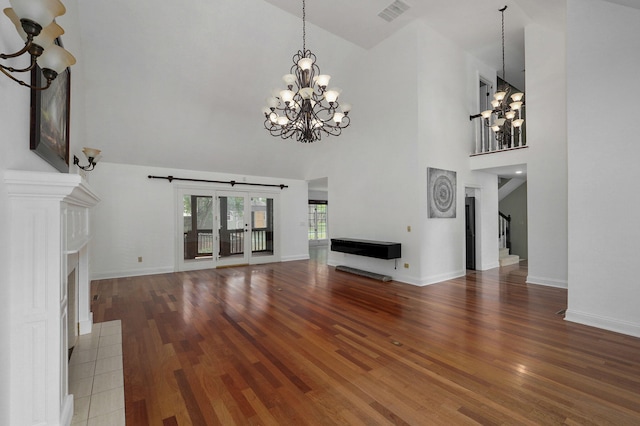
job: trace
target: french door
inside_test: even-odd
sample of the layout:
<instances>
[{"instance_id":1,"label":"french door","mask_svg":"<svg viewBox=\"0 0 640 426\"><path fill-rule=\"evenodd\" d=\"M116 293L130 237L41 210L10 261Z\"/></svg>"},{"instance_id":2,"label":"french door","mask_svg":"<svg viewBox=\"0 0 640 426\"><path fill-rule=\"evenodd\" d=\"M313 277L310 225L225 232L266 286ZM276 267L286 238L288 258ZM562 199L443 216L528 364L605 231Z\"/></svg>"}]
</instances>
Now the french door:
<instances>
[{"instance_id":1,"label":"french door","mask_svg":"<svg viewBox=\"0 0 640 426\"><path fill-rule=\"evenodd\" d=\"M185 189L178 189L178 219L177 270L205 269L226 266L272 262L279 261L276 212L277 194Z\"/></svg>"},{"instance_id":2,"label":"french door","mask_svg":"<svg viewBox=\"0 0 640 426\"><path fill-rule=\"evenodd\" d=\"M324 245L328 243L327 222L327 201L319 201L309 200L308 209L308 217L309 221L308 236L310 246L320 245Z\"/></svg>"}]
</instances>

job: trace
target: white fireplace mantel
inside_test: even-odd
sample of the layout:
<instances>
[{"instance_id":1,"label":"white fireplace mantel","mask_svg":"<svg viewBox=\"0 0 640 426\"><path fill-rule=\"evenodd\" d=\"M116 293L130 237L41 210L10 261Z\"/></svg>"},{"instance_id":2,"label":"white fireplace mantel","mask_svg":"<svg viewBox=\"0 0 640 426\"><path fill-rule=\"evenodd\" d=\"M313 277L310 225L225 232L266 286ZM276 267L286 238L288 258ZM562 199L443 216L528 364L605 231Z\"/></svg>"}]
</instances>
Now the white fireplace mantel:
<instances>
[{"instance_id":1,"label":"white fireplace mantel","mask_svg":"<svg viewBox=\"0 0 640 426\"><path fill-rule=\"evenodd\" d=\"M9 296L11 309L10 355L11 425L69 425L73 414L73 396L68 394L68 341L67 320L69 311L67 290L68 258L78 259L78 319L82 333L90 332L92 321L90 309L89 268L87 244L90 238L89 209L100 201L81 176L72 174L13 171L5 171L4 178L9 197L11 231L9 241L11 256Z\"/></svg>"}]
</instances>

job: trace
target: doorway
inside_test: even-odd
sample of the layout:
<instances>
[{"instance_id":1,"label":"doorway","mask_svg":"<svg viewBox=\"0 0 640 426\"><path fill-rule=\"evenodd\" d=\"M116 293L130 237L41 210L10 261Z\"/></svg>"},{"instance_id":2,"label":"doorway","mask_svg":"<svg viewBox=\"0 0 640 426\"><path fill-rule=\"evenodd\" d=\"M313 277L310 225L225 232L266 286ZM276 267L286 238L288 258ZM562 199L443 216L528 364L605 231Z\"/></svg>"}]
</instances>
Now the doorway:
<instances>
[{"instance_id":1,"label":"doorway","mask_svg":"<svg viewBox=\"0 0 640 426\"><path fill-rule=\"evenodd\" d=\"M309 200L308 209L308 222L309 226L308 231L309 246L328 245L328 231L327 226L328 208L328 204L326 200Z\"/></svg>"},{"instance_id":2,"label":"doorway","mask_svg":"<svg viewBox=\"0 0 640 426\"><path fill-rule=\"evenodd\" d=\"M329 216L328 177L323 177L319 178L308 180L308 232L309 254L309 259L325 265L328 261L329 241Z\"/></svg>"},{"instance_id":3,"label":"doorway","mask_svg":"<svg viewBox=\"0 0 640 426\"><path fill-rule=\"evenodd\" d=\"M274 195L266 194L250 194L234 193L221 191L217 193L218 207L218 234L219 248L217 266L226 266L246 264L266 263L275 261L275 227L274 208L275 200Z\"/></svg>"}]
</instances>

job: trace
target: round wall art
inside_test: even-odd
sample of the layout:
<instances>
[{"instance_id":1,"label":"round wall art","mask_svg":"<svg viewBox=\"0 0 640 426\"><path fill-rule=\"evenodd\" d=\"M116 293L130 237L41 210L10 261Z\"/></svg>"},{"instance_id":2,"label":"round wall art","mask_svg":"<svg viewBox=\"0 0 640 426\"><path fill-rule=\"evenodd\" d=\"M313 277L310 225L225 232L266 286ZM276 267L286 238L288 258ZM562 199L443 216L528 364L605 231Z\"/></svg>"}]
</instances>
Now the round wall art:
<instances>
[{"instance_id":1,"label":"round wall art","mask_svg":"<svg viewBox=\"0 0 640 426\"><path fill-rule=\"evenodd\" d=\"M456 218L456 172L433 168L427 168L428 200L428 218Z\"/></svg>"}]
</instances>

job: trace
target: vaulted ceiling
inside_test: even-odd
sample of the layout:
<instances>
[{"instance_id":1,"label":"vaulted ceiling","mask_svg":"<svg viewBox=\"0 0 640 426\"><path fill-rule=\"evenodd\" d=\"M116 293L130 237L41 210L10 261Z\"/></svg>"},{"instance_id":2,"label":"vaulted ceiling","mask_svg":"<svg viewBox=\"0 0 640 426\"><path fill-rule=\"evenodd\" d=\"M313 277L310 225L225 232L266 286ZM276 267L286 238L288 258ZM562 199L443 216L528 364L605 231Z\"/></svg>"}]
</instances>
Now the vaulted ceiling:
<instances>
[{"instance_id":1,"label":"vaulted ceiling","mask_svg":"<svg viewBox=\"0 0 640 426\"><path fill-rule=\"evenodd\" d=\"M87 135L79 146L93 146L103 150L103 161L270 176L304 178L307 173L301 160L324 152L322 144L305 145L271 138L263 127L262 107L272 88L280 84L280 77L288 71L292 55L301 47L301 0L194 0L178 3L159 0L81 0L79 4L81 50L76 67L82 67ZM562 32L565 17L563 0L401 0L410 7L394 21L388 22L377 15L394 0L307 0L307 43L318 55L321 71L335 74L347 94L350 88L344 85L360 71L343 66L344 58L363 54L415 20L421 20L491 66L501 70L500 27L499 7L510 6L505 14L507 80L524 87L524 26L534 21ZM638 0L614 0L619 3L635 4ZM357 117L357 101L354 105L353 118Z\"/></svg>"}]
</instances>

